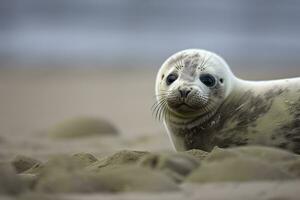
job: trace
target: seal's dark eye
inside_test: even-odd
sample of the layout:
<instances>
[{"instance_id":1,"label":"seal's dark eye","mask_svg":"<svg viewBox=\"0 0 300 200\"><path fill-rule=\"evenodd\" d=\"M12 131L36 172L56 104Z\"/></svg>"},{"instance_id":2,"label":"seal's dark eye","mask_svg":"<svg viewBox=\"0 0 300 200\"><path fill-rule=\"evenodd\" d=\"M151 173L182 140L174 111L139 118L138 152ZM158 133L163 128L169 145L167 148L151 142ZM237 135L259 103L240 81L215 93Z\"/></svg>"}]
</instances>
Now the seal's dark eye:
<instances>
[{"instance_id":1,"label":"seal's dark eye","mask_svg":"<svg viewBox=\"0 0 300 200\"><path fill-rule=\"evenodd\" d=\"M174 82L177 78L178 77L177 74L172 74L168 75L168 77L166 79L166 83L169 85Z\"/></svg>"},{"instance_id":2,"label":"seal's dark eye","mask_svg":"<svg viewBox=\"0 0 300 200\"><path fill-rule=\"evenodd\" d=\"M208 74L204 74L200 76L200 81L206 85L206 86L211 87L215 86L216 80L212 75Z\"/></svg>"}]
</instances>

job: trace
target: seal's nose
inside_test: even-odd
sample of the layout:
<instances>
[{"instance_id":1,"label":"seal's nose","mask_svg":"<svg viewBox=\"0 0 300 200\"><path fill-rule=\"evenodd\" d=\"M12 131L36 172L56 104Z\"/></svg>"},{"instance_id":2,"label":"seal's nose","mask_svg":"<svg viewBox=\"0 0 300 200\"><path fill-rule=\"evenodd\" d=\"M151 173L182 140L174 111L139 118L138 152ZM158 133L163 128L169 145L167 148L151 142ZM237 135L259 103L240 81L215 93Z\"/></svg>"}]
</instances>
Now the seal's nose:
<instances>
[{"instance_id":1,"label":"seal's nose","mask_svg":"<svg viewBox=\"0 0 300 200\"><path fill-rule=\"evenodd\" d=\"M186 98L188 95L192 90L192 88L188 87L179 87L178 89L181 97L184 98Z\"/></svg>"}]
</instances>

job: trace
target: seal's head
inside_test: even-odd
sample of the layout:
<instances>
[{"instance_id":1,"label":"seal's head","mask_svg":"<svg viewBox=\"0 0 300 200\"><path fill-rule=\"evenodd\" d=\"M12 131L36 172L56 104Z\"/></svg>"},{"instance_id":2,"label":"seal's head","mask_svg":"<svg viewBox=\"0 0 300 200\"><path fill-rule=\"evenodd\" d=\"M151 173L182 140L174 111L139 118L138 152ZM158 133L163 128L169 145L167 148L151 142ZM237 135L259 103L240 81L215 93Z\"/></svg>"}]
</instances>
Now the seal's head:
<instances>
[{"instance_id":1,"label":"seal's head","mask_svg":"<svg viewBox=\"0 0 300 200\"><path fill-rule=\"evenodd\" d=\"M208 51L197 49L187 49L179 52L173 55L164 62L158 73L156 81L156 92L157 102L155 105L154 109L158 117L160 118L169 113L180 117L187 118L204 115L217 110L218 108L230 93L232 86L232 81L234 76L227 64L220 56Z\"/></svg>"}]
</instances>

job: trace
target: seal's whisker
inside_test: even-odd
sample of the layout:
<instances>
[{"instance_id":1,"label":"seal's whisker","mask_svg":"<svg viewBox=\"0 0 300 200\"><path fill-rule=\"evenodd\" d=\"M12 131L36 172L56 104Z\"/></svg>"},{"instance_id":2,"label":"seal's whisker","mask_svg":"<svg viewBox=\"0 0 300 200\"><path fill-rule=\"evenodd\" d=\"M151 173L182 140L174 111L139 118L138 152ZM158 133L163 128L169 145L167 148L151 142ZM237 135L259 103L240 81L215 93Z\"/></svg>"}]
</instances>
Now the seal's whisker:
<instances>
[{"instance_id":1,"label":"seal's whisker","mask_svg":"<svg viewBox=\"0 0 300 200\"><path fill-rule=\"evenodd\" d=\"M164 111L164 118L165 120L169 120L170 118L170 113L168 109L167 110L167 106L165 106Z\"/></svg>"},{"instance_id":2,"label":"seal's whisker","mask_svg":"<svg viewBox=\"0 0 300 200\"><path fill-rule=\"evenodd\" d=\"M179 61L181 66L184 67L183 59L182 59Z\"/></svg>"},{"instance_id":3,"label":"seal's whisker","mask_svg":"<svg viewBox=\"0 0 300 200\"><path fill-rule=\"evenodd\" d=\"M166 100L164 99L160 99L162 100L157 101L152 105L151 109L154 109L155 110L157 106L158 106L162 103L164 103L162 102Z\"/></svg>"},{"instance_id":4,"label":"seal's whisker","mask_svg":"<svg viewBox=\"0 0 300 200\"><path fill-rule=\"evenodd\" d=\"M160 107L157 112L158 116L159 117L155 117L160 121L161 121L164 111L166 106L165 107L165 102L162 102L162 104L160 104Z\"/></svg>"},{"instance_id":5,"label":"seal's whisker","mask_svg":"<svg viewBox=\"0 0 300 200\"><path fill-rule=\"evenodd\" d=\"M152 111L154 111L153 114L156 119L158 118L158 114L160 111L162 104L158 104L158 106Z\"/></svg>"},{"instance_id":6,"label":"seal's whisker","mask_svg":"<svg viewBox=\"0 0 300 200\"><path fill-rule=\"evenodd\" d=\"M159 121L161 121L165 110L165 104L162 104L161 109L159 115L159 119L158 117Z\"/></svg>"},{"instance_id":7,"label":"seal's whisker","mask_svg":"<svg viewBox=\"0 0 300 200\"><path fill-rule=\"evenodd\" d=\"M161 93L163 94L157 94L153 96L156 97L167 96L169 94L165 93Z\"/></svg>"},{"instance_id":8,"label":"seal's whisker","mask_svg":"<svg viewBox=\"0 0 300 200\"><path fill-rule=\"evenodd\" d=\"M176 62L175 64L175 68L179 71L181 68L180 63Z\"/></svg>"},{"instance_id":9,"label":"seal's whisker","mask_svg":"<svg viewBox=\"0 0 300 200\"><path fill-rule=\"evenodd\" d=\"M204 55L202 59L201 60L200 68L202 68L204 70L208 67L207 64L209 61L212 55Z\"/></svg>"},{"instance_id":10,"label":"seal's whisker","mask_svg":"<svg viewBox=\"0 0 300 200\"><path fill-rule=\"evenodd\" d=\"M160 100L154 103L152 107L152 113L155 117L157 119L160 121L162 114L163 110L166 106L165 107L166 103L166 99L160 99Z\"/></svg>"}]
</instances>

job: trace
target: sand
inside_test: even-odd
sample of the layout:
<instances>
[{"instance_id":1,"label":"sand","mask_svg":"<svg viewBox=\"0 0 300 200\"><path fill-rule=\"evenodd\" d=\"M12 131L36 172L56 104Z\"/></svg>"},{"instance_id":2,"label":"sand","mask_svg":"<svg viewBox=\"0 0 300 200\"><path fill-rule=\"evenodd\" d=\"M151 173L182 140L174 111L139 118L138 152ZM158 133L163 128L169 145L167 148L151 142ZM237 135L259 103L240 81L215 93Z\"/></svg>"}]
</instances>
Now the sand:
<instances>
[{"instance_id":1,"label":"sand","mask_svg":"<svg viewBox=\"0 0 300 200\"><path fill-rule=\"evenodd\" d=\"M43 159L50 154L61 153L95 152L96 153L112 153L116 150L126 149L149 150L172 150L171 146L161 124L153 119L151 111L151 107L154 102L154 83L155 71L124 70L124 71L117 70L113 71L107 70L41 70L1 70L0 75L0 109L1 113L0 118L0 158L10 158L21 152L27 155L33 155ZM72 141L49 139L48 134L49 130L61 123L79 117L88 117L107 120L114 125L119 132L121 136L118 140L109 138L101 139L88 138Z\"/></svg>"},{"instance_id":2,"label":"sand","mask_svg":"<svg viewBox=\"0 0 300 200\"><path fill-rule=\"evenodd\" d=\"M211 153L195 150L179 153L175 153L161 124L155 121L151 114L151 106L154 102L154 90L155 70L78 70L1 70L0 72L0 189L0 199L168 199L242 199L298 199L300 182L299 156L288 152L270 148L252 147L232 149L216 149Z\"/></svg>"}]
</instances>

